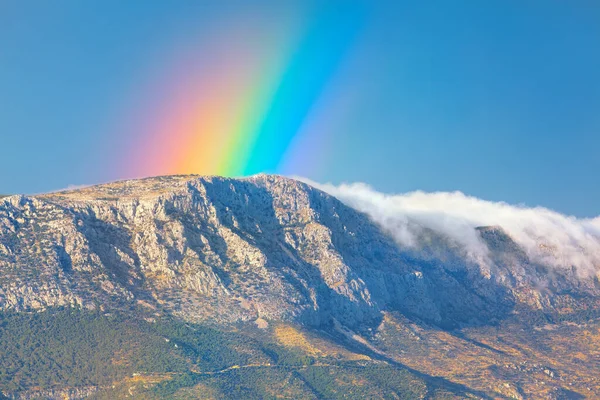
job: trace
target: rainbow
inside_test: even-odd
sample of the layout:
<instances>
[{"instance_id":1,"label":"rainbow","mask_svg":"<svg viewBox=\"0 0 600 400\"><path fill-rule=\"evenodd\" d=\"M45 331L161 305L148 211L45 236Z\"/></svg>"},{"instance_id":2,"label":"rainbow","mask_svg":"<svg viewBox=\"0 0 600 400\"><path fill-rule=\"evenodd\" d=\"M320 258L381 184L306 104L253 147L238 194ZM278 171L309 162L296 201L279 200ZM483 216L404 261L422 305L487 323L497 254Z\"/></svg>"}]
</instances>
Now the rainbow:
<instances>
[{"instance_id":1,"label":"rainbow","mask_svg":"<svg viewBox=\"0 0 600 400\"><path fill-rule=\"evenodd\" d=\"M175 57L165 79L144 94L149 102L138 112L135 130L138 134L130 143L119 167L126 177L174 174L197 174L231 176L245 176L261 172L274 173L303 173L316 166L327 151L327 130L341 113L337 108L347 104L341 99L333 99L328 94L351 49L361 25L362 14L354 10L322 10L299 23L289 23L278 32L260 26L260 21L236 21L236 30L210 35L211 39L200 40Z\"/></svg>"}]
</instances>

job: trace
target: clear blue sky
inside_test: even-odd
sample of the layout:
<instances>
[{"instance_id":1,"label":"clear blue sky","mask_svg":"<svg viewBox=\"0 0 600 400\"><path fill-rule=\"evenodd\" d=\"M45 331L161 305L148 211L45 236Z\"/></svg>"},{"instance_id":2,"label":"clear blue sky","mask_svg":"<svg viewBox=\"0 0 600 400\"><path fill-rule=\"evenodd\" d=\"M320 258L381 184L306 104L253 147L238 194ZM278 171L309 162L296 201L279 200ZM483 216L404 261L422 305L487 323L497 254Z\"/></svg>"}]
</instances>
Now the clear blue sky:
<instances>
[{"instance_id":1,"label":"clear blue sky","mask_svg":"<svg viewBox=\"0 0 600 400\"><path fill-rule=\"evenodd\" d=\"M360 9L364 15L348 59L339 71L336 93L351 99L348 110L327 130L327 153L308 177L321 182L363 181L384 192L459 190L484 199L546 206L574 216L600 215L600 4L594 1L399 1L368 1ZM160 76L165 58L178 43L213 40L203 36L204 29L249 15L293 21L294 15L319 14L325 2L261 1L41 1L2 0L0 8L0 193L34 193L128 177L116 167L126 154L121 147L129 140L119 125L132 108L139 111L140 92L149 79ZM350 2L340 2L338 7L356 7ZM272 35L282 34L274 26ZM320 119L329 115L322 109Z\"/></svg>"}]
</instances>

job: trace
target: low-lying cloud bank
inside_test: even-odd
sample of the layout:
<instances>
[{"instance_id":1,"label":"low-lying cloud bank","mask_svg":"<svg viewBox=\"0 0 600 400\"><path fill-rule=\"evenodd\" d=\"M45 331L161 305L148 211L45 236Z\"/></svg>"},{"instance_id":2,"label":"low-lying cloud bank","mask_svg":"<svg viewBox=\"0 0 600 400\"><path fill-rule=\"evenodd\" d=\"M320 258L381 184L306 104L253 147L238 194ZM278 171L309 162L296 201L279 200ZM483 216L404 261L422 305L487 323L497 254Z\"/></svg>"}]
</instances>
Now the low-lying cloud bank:
<instances>
[{"instance_id":1,"label":"low-lying cloud bank","mask_svg":"<svg viewBox=\"0 0 600 400\"><path fill-rule=\"evenodd\" d=\"M442 192L428 193L419 191L395 195L387 195L376 191L364 183L344 184L337 186L330 184L321 184L305 179L301 180L336 197L347 205L369 215L372 220L391 233L398 243L404 246L413 247L417 246L417 238L423 228L428 228L444 235L463 248L469 258L479 263L487 263L489 251L475 228L482 226L500 226L526 253L531 261L556 268L575 268L579 277L590 277L600 273L600 217L593 219L580 219L562 214L542 207L529 208L500 202L487 201L466 195L460 192Z\"/></svg>"}]
</instances>

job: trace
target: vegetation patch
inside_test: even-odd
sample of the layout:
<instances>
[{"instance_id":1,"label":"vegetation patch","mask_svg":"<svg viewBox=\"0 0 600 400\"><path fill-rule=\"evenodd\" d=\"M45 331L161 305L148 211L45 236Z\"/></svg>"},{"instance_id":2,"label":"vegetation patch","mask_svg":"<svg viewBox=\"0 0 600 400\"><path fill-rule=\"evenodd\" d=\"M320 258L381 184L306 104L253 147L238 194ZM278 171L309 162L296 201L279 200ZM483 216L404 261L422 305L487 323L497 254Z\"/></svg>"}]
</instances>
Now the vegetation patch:
<instances>
[{"instance_id":1,"label":"vegetation patch","mask_svg":"<svg viewBox=\"0 0 600 400\"><path fill-rule=\"evenodd\" d=\"M333 358L320 349L325 341L316 339L316 347L312 335L292 326L282 326L274 328L274 337L265 334L260 340L244 330L229 330L185 323L171 318L157 318L153 321L129 315L113 314L64 308L59 308L37 313L0 313L0 395L11 397L34 393L52 393L54 397L80 390L88 390L91 398L108 399L129 397L154 399L171 398L234 398L257 399L292 398L385 398L391 396L408 399L422 397L433 390L422 378L403 368L382 362Z\"/></svg>"}]
</instances>

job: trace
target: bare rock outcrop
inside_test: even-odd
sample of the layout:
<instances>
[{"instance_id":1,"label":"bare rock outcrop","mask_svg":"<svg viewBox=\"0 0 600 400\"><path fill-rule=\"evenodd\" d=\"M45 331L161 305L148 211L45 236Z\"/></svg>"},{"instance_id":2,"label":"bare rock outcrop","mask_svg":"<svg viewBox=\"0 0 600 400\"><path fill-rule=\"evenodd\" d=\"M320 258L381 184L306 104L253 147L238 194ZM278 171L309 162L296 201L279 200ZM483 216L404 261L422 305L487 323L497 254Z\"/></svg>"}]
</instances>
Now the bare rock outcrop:
<instances>
[{"instance_id":1,"label":"bare rock outcrop","mask_svg":"<svg viewBox=\"0 0 600 400\"><path fill-rule=\"evenodd\" d=\"M440 249L419 255L401 248L365 215L346 206L336 199L306 184L279 176L260 175L244 179L190 176L170 176L127 181L38 196L12 196L0 200L0 309L21 311L60 306L108 309L142 304L158 312L168 312L187 320L223 323L257 320L294 320L317 325L335 319L349 326L377 320L384 309L395 309L429 322L441 324L477 323L506 315L517 302L546 301L538 288L525 285L532 268L514 243L495 230L482 229L481 234L497 256L493 278L481 268L443 249L443 240L434 241Z\"/></svg>"}]
</instances>

